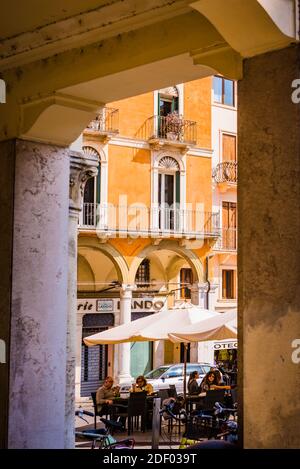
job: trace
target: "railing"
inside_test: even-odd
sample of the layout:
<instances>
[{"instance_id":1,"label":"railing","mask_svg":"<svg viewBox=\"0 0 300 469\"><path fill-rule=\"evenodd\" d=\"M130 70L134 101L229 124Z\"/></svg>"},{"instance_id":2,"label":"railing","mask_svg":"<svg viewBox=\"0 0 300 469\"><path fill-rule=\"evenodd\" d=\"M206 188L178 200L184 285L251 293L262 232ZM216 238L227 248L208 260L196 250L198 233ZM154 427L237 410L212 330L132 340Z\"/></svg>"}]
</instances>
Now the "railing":
<instances>
[{"instance_id":1,"label":"railing","mask_svg":"<svg viewBox=\"0 0 300 469\"><path fill-rule=\"evenodd\" d=\"M189 144L195 145L197 141L197 123L193 121L186 120L181 117L178 117L171 119L167 116L151 116L146 122L142 130L143 135L141 137L147 140L156 139L164 139L170 141L174 141Z\"/></svg>"},{"instance_id":2,"label":"railing","mask_svg":"<svg viewBox=\"0 0 300 469\"><path fill-rule=\"evenodd\" d=\"M237 228L221 228L221 236L218 240L214 247L214 250L231 251L236 251L237 249Z\"/></svg>"},{"instance_id":3,"label":"railing","mask_svg":"<svg viewBox=\"0 0 300 469\"><path fill-rule=\"evenodd\" d=\"M94 130L105 133L119 133L119 110L114 108L104 107L96 117L95 119L91 121L87 128L87 129Z\"/></svg>"},{"instance_id":4,"label":"railing","mask_svg":"<svg viewBox=\"0 0 300 469\"><path fill-rule=\"evenodd\" d=\"M214 168L213 173L212 175L215 182L218 183L228 182L231 183L237 183L237 162L233 161L227 161L220 163Z\"/></svg>"},{"instance_id":5,"label":"railing","mask_svg":"<svg viewBox=\"0 0 300 469\"><path fill-rule=\"evenodd\" d=\"M140 236L147 236L153 233L159 234L182 235L199 238L208 237L218 238L220 236L219 213L205 212L198 210L165 207L161 206L151 208L139 205L131 206L118 206L89 203L84 203L80 219L79 228L96 229L100 232L112 233L137 234Z\"/></svg>"}]
</instances>

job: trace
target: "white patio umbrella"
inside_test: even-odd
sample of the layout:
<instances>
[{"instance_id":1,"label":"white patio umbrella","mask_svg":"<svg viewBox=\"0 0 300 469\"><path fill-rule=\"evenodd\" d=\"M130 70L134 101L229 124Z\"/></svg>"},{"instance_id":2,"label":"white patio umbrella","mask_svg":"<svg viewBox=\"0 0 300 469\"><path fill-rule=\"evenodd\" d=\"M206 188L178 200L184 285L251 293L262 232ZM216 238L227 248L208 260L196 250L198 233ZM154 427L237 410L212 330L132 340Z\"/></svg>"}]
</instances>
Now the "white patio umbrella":
<instances>
[{"instance_id":1,"label":"white patio umbrella","mask_svg":"<svg viewBox=\"0 0 300 469\"><path fill-rule=\"evenodd\" d=\"M212 340L219 340L232 339L237 337L237 310L233 310L225 313L219 313L213 317L209 317L192 324L186 326L176 332L169 333L168 336L172 342L196 342Z\"/></svg>"},{"instance_id":2,"label":"white patio umbrella","mask_svg":"<svg viewBox=\"0 0 300 469\"><path fill-rule=\"evenodd\" d=\"M91 346L101 344L116 344L128 342L152 341L161 340L168 340L170 333L181 330L188 325L211 318L220 316L220 313L211 310L203 309L189 303L183 303L172 308L155 313L144 318L139 319L84 338L83 341L87 346ZM186 343L184 349L184 397L186 393Z\"/></svg>"},{"instance_id":3,"label":"white patio umbrella","mask_svg":"<svg viewBox=\"0 0 300 469\"><path fill-rule=\"evenodd\" d=\"M213 311L200 308L189 303L183 303L175 307L155 313L144 318L139 319L130 322L84 338L84 343L88 346L100 344L117 344L127 342L153 341L160 340L168 340L170 333L181 330L187 326L209 318L220 316L220 314Z\"/></svg>"}]
</instances>

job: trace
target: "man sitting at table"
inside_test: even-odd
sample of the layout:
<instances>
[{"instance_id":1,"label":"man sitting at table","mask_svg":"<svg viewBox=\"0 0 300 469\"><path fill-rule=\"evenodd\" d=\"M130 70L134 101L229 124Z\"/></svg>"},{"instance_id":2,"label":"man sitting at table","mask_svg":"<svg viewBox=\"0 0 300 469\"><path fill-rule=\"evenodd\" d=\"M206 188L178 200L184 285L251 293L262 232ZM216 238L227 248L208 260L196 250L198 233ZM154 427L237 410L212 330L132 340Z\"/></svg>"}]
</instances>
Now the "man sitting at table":
<instances>
[{"instance_id":1,"label":"man sitting at table","mask_svg":"<svg viewBox=\"0 0 300 469\"><path fill-rule=\"evenodd\" d=\"M98 389L96 394L97 412L101 415L103 415L109 413L109 405L113 404L113 398L118 396L120 388L117 386L113 387L114 382L112 376L107 376L109 377L106 377L102 386Z\"/></svg>"},{"instance_id":2,"label":"man sitting at table","mask_svg":"<svg viewBox=\"0 0 300 469\"><path fill-rule=\"evenodd\" d=\"M141 375L136 378L136 383L131 387L129 392L139 392L144 391L149 395L153 393L153 387L149 382L148 384L144 376Z\"/></svg>"}]
</instances>

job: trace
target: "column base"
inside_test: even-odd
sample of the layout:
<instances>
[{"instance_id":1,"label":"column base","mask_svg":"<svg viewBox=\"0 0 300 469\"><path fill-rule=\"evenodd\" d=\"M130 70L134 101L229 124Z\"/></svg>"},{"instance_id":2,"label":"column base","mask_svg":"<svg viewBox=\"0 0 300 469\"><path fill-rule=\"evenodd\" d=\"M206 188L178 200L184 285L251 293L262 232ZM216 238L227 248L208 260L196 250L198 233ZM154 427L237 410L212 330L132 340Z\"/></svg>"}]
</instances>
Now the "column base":
<instances>
[{"instance_id":1,"label":"column base","mask_svg":"<svg viewBox=\"0 0 300 469\"><path fill-rule=\"evenodd\" d=\"M134 378L129 374L121 374L117 376L117 380L118 384L125 384L132 383L134 382Z\"/></svg>"}]
</instances>

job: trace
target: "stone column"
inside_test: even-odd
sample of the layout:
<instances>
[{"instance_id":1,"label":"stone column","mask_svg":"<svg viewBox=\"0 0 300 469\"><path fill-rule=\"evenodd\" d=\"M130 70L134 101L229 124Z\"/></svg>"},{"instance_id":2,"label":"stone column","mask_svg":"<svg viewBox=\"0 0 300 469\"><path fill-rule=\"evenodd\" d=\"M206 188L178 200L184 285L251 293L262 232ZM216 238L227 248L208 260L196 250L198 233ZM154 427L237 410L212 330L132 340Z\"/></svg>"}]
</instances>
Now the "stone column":
<instances>
[{"instance_id":1,"label":"stone column","mask_svg":"<svg viewBox=\"0 0 300 469\"><path fill-rule=\"evenodd\" d=\"M220 285L211 283L210 286L209 294L208 309L213 310L215 310L215 305L216 307L218 288L219 286Z\"/></svg>"},{"instance_id":2,"label":"stone column","mask_svg":"<svg viewBox=\"0 0 300 469\"><path fill-rule=\"evenodd\" d=\"M82 203L85 184L88 179L97 175L99 161L91 155L86 156L80 152L76 152L72 150L70 153L70 170L69 193L69 223L68 236L69 240L68 275L68 295L67 336L66 377L65 414L65 448L73 448L75 443L74 434L75 389L76 341L77 288L77 236L79 216L82 207Z\"/></svg>"},{"instance_id":3,"label":"stone column","mask_svg":"<svg viewBox=\"0 0 300 469\"><path fill-rule=\"evenodd\" d=\"M292 361L292 341L300 336L300 121L299 104L293 103L291 97L293 80L299 77L299 45L288 48L245 60L243 80L239 83L238 100L239 105L238 216L239 220L238 235L239 334L238 340L239 370L239 402L244 411L239 421L244 432L244 448L300 448L300 365Z\"/></svg>"},{"instance_id":4,"label":"stone column","mask_svg":"<svg viewBox=\"0 0 300 469\"><path fill-rule=\"evenodd\" d=\"M9 448L64 448L64 428L66 377L67 282L68 270L68 204L69 156L68 149L52 145L16 140L15 145L14 226L13 237L12 286L11 330L10 339L10 373L8 443Z\"/></svg>"},{"instance_id":5,"label":"stone column","mask_svg":"<svg viewBox=\"0 0 300 469\"><path fill-rule=\"evenodd\" d=\"M133 379L130 373L130 366L131 362L130 358L130 343L126 343L122 344L119 344L118 348L119 358L118 383L126 382L134 380ZM120 293L120 324L125 324L131 322L131 310L132 292L136 286L132 285L123 284Z\"/></svg>"},{"instance_id":6,"label":"stone column","mask_svg":"<svg viewBox=\"0 0 300 469\"><path fill-rule=\"evenodd\" d=\"M0 178L0 210L1 230L0 255L0 270L1 274L0 279L0 337L3 348L4 356L0 356L0 448L7 448L8 426L9 381L9 350L11 319L11 287L12 265L13 231L14 189L15 159L15 140L5 141L0 143L0 163L1 167Z\"/></svg>"},{"instance_id":7,"label":"stone column","mask_svg":"<svg viewBox=\"0 0 300 469\"><path fill-rule=\"evenodd\" d=\"M75 402L79 401L81 398L80 392L81 388L81 356L82 338L83 316L82 312L81 314L76 313L76 348L75 371Z\"/></svg>"},{"instance_id":8,"label":"stone column","mask_svg":"<svg viewBox=\"0 0 300 469\"><path fill-rule=\"evenodd\" d=\"M194 283L191 288L191 300L192 304L199 306L201 308L206 308L206 295L208 287L209 286L205 283Z\"/></svg>"}]
</instances>

